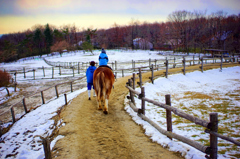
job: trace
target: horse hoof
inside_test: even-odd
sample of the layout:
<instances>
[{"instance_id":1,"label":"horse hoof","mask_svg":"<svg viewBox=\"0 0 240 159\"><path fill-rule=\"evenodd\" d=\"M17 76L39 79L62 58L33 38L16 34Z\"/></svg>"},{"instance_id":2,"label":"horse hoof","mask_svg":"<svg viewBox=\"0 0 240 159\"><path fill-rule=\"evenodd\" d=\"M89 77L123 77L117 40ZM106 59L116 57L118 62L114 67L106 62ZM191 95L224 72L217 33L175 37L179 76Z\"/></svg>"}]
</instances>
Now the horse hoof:
<instances>
[{"instance_id":1,"label":"horse hoof","mask_svg":"<svg viewBox=\"0 0 240 159\"><path fill-rule=\"evenodd\" d=\"M104 110L106 111L103 111L104 114L108 114L108 111Z\"/></svg>"},{"instance_id":2,"label":"horse hoof","mask_svg":"<svg viewBox=\"0 0 240 159\"><path fill-rule=\"evenodd\" d=\"M102 110L101 106L100 108L99 106L98 110Z\"/></svg>"}]
</instances>

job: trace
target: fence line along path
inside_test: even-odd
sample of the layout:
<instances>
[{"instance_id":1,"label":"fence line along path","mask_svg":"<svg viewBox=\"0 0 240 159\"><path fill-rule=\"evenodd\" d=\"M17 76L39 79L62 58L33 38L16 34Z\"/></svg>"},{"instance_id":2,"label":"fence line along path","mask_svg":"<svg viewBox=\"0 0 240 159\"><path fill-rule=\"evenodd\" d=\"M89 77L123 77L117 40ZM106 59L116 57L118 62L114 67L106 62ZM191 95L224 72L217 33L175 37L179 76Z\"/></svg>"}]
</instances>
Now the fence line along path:
<instances>
[{"instance_id":1,"label":"fence line along path","mask_svg":"<svg viewBox=\"0 0 240 159\"><path fill-rule=\"evenodd\" d=\"M224 140L226 140L238 146L240 146L240 142L237 141L230 137L225 136L218 134L218 114L217 112L213 112L209 114L209 121L206 121L193 116L190 114L188 114L181 110L177 108L172 107L171 104L171 99L169 94L165 96L165 99L166 103L161 103L154 101L156 100L149 99L145 97L145 90L143 86L142 88L142 78L141 69L139 69L139 74L138 72L139 78L139 82L136 83L141 87L141 92L139 92L135 91L135 85L136 81L135 78L135 74L133 74L133 76L126 84L126 88L128 88L130 93L129 97L130 101L129 103L132 108L142 119L146 121L154 127L161 133L167 136L171 139L174 138L187 144L206 154L206 158L216 159L217 158L218 142L218 137ZM196 142L185 137L174 133L172 131L172 117L171 112L178 116L188 120L196 124L206 128L205 132L210 134L209 136L209 140L210 146L205 146L198 142ZM162 108L166 109L166 116L167 130L165 130L155 123L150 119L145 116L145 104L146 102L151 103ZM141 98L141 108L136 108L135 103L134 97L136 94L140 100ZM152 83L153 81L153 71L152 74Z\"/></svg>"},{"instance_id":2,"label":"fence line along path","mask_svg":"<svg viewBox=\"0 0 240 159\"><path fill-rule=\"evenodd\" d=\"M132 120L130 116L124 111L124 97L129 93L128 89L124 87L130 76L126 77L120 78L115 82L109 101L109 115L104 115L101 111L97 110L97 103L95 99L88 101L87 91L72 100L70 105L64 108L61 113L61 117L66 125L59 129L59 135L64 135L65 137L59 140L54 147L56 158L77 158L80 156L83 158L130 158L181 158L179 154L173 153L166 150L156 143L154 143L144 134L144 130ZM149 81L150 72L142 74L142 83ZM158 75L163 74L164 70L154 72L154 75ZM180 70L181 68L168 70L173 73L173 70Z\"/></svg>"},{"instance_id":3,"label":"fence line along path","mask_svg":"<svg viewBox=\"0 0 240 159\"><path fill-rule=\"evenodd\" d=\"M94 97L90 102L88 99L87 92L85 92L73 99L70 105L61 110L61 117L66 125L59 129L59 135L63 135L66 136L58 141L53 149L56 150L53 155L58 159L63 158L137 158L141 159L152 158L174 158L172 159L182 158L179 154L173 153L163 148L156 143L153 143L144 133L141 126L137 125L124 110L124 99L128 91L124 86L129 77L118 78L115 83L109 101L109 114L105 115L102 111L97 110L97 103Z\"/></svg>"}]
</instances>

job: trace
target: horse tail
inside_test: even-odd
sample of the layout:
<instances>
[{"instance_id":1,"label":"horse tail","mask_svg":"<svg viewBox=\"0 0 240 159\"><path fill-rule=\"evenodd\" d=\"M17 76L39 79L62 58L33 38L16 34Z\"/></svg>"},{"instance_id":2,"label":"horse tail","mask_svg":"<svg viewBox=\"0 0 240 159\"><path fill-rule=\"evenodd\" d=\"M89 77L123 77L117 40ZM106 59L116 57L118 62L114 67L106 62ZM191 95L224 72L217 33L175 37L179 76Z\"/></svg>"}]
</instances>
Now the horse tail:
<instances>
[{"instance_id":1,"label":"horse tail","mask_svg":"<svg viewBox=\"0 0 240 159\"><path fill-rule=\"evenodd\" d=\"M102 88L101 89L101 94L102 100L104 100L106 95L106 88L105 79L105 75L103 71L102 73L101 71L100 76L101 80L100 78Z\"/></svg>"},{"instance_id":2,"label":"horse tail","mask_svg":"<svg viewBox=\"0 0 240 159\"><path fill-rule=\"evenodd\" d=\"M105 99L105 93L106 95L105 90L106 90L105 87L105 76L103 72L99 72L97 75L97 79L98 83L97 81L98 95L97 96L98 100L102 100Z\"/></svg>"}]
</instances>

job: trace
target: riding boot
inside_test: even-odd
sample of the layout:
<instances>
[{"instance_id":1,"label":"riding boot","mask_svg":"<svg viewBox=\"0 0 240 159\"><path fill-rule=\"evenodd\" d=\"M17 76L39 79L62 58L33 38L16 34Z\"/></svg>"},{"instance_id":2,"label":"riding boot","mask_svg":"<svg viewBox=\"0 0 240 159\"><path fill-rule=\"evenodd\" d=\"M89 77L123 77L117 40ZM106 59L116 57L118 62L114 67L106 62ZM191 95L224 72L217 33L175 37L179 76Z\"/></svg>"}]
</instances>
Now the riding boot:
<instances>
[{"instance_id":1,"label":"riding boot","mask_svg":"<svg viewBox=\"0 0 240 159\"><path fill-rule=\"evenodd\" d=\"M91 90L88 90L88 95L90 101L91 99Z\"/></svg>"}]
</instances>

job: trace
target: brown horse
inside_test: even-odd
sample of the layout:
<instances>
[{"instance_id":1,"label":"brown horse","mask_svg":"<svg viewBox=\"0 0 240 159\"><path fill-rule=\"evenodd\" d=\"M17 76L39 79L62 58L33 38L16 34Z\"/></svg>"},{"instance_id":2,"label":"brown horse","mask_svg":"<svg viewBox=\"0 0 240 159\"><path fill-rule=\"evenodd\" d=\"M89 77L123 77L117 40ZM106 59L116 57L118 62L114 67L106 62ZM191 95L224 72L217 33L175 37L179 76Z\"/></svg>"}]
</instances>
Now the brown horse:
<instances>
[{"instance_id":1,"label":"brown horse","mask_svg":"<svg viewBox=\"0 0 240 159\"><path fill-rule=\"evenodd\" d=\"M93 79L93 83L97 97L98 109L101 110L102 108L102 101L104 104L103 112L108 115L108 102L114 82L114 75L111 69L107 67L98 67L94 72Z\"/></svg>"}]
</instances>

